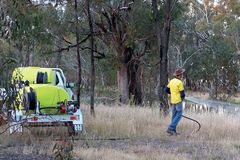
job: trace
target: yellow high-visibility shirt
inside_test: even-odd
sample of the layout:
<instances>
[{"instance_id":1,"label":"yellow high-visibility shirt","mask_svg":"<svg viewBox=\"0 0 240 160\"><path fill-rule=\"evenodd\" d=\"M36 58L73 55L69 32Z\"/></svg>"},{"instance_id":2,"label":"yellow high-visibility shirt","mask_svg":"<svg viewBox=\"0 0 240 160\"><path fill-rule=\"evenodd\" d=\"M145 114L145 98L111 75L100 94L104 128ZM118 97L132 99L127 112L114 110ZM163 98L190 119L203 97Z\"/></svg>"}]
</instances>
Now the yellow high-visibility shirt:
<instances>
[{"instance_id":1,"label":"yellow high-visibility shirt","mask_svg":"<svg viewBox=\"0 0 240 160\"><path fill-rule=\"evenodd\" d=\"M176 104L182 101L181 97L181 93L180 92L184 90L183 83L182 81L176 78L173 79L169 82L167 86L170 90L171 94L171 102L172 104Z\"/></svg>"}]
</instances>

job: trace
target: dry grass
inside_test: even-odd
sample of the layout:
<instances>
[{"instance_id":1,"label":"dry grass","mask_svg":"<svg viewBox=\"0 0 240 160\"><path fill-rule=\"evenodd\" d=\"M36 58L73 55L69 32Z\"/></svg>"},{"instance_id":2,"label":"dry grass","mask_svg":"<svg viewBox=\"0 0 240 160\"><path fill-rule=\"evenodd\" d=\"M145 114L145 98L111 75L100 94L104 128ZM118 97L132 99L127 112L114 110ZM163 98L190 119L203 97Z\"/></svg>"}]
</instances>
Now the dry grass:
<instances>
[{"instance_id":1,"label":"dry grass","mask_svg":"<svg viewBox=\"0 0 240 160\"><path fill-rule=\"evenodd\" d=\"M200 114L190 114L191 117L193 117L198 120L202 124L202 128L198 134L198 138L199 136L202 140L209 141L218 141L233 140L231 141L237 140L239 139L240 127L240 122L239 124L240 118L240 117L236 117L229 115L221 115L214 113L204 113ZM181 122L181 127L185 130L190 126L190 122L183 122L182 124Z\"/></svg>"},{"instance_id":2,"label":"dry grass","mask_svg":"<svg viewBox=\"0 0 240 160\"><path fill-rule=\"evenodd\" d=\"M201 113L201 114L185 112L185 115L189 116L199 121L202 126L201 130L197 133L191 133L197 129L197 124L183 118L178 128L181 135L176 137L170 137L166 135L167 126L170 120L170 116L165 118L161 117L157 108L144 108L120 107L113 106L107 107L99 104L96 108L97 116L94 118L89 115L89 109L85 106L83 109L85 114L87 135L92 138L109 138L116 137L129 138L130 141L116 146L116 144L110 145L103 142L99 144L95 144L94 142L88 142L89 148L85 148L75 149L75 155L83 159L90 160L101 159L105 160L116 159L144 160L171 159L202 159L201 157L205 157L204 159L239 159L236 157L240 156L240 143L239 139L240 127L240 117L229 116L225 115L219 115L215 113Z\"/></svg>"},{"instance_id":3,"label":"dry grass","mask_svg":"<svg viewBox=\"0 0 240 160\"><path fill-rule=\"evenodd\" d=\"M191 96L198 98L205 99L209 99L209 94L207 92L193 91L188 90L186 93L186 95Z\"/></svg>"},{"instance_id":4,"label":"dry grass","mask_svg":"<svg viewBox=\"0 0 240 160\"><path fill-rule=\"evenodd\" d=\"M143 108L121 107L116 107L96 106L96 117L94 118L88 114L88 110L85 106L83 109L85 114L85 127L88 135L92 137L100 137L139 138L165 138L166 134L165 132L170 121L170 114L168 117L164 118L160 116L158 108ZM216 113L195 113L185 112L184 114L197 120L201 123L202 127L200 132L193 134L203 140L209 141L230 140L234 140L238 139L240 131L240 117L237 117L229 115L220 115ZM187 120L183 118L178 128L183 135L186 136L190 134L197 129L197 125L191 121Z\"/></svg>"},{"instance_id":5,"label":"dry grass","mask_svg":"<svg viewBox=\"0 0 240 160\"><path fill-rule=\"evenodd\" d=\"M162 128L165 128L167 123L166 119L161 119L158 112L156 109L144 108L120 107L114 107L96 106L96 113L97 113L95 118L91 117L89 114L85 114L85 118L88 122L86 120L86 130L88 135L94 137L113 137L126 138L149 137L147 138L155 137L159 137L162 131ZM85 107L85 113L88 113Z\"/></svg>"},{"instance_id":6,"label":"dry grass","mask_svg":"<svg viewBox=\"0 0 240 160\"><path fill-rule=\"evenodd\" d=\"M189 158L185 155L180 153L179 154L170 150L163 149L159 148L160 149L154 149L150 147L146 146L137 146L139 147L134 147L127 150L129 151L124 151L113 149L107 148L109 149L104 148L102 149L90 148L86 150L81 150L77 153L75 154L79 157L82 157L82 159L87 160L159 160L168 159L175 160L179 159L183 160L187 160Z\"/></svg>"},{"instance_id":7,"label":"dry grass","mask_svg":"<svg viewBox=\"0 0 240 160\"><path fill-rule=\"evenodd\" d=\"M169 136L165 133L171 116L164 118L160 116L158 108L151 108L147 107L143 108L130 107L126 106L109 106L99 105L95 107L96 117L94 118L89 114L90 110L89 106L82 106L84 116L86 133L83 137L87 140L74 141L74 145L73 154L76 159L91 160L164 160L169 159L173 160L204 159L239 159L240 155L240 141L239 137L240 129L240 117L221 115L214 113L195 113L185 112L185 115L189 116L199 121L202 126L201 130L197 133L190 134L197 129L197 125L188 120L184 119L179 123L178 131L182 134L178 136ZM38 148L38 154L45 154L52 155L52 150L53 146L56 142L50 141L51 136L40 141L36 141L36 136L26 134L19 135L0 137L0 146L13 146L17 143L22 144L23 148L21 152L23 154L30 154ZM103 140L110 138L123 138L115 141ZM60 130L56 132L61 132Z\"/></svg>"}]
</instances>

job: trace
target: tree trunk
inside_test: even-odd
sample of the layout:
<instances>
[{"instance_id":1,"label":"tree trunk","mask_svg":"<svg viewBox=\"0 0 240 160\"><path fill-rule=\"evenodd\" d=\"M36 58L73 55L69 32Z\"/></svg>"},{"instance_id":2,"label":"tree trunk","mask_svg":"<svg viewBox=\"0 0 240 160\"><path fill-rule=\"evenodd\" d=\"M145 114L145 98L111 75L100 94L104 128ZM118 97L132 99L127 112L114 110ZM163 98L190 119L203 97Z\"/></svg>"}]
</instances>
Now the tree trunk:
<instances>
[{"instance_id":1,"label":"tree trunk","mask_svg":"<svg viewBox=\"0 0 240 160\"><path fill-rule=\"evenodd\" d=\"M127 104L129 100L129 96L128 83L128 77L127 64L125 63L120 63L118 67L117 75L118 83L118 88L120 93L119 93L120 102L124 104Z\"/></svg>"},{"instance_id":2,"label":"tree trunk","mask_svg":"<svg viewBox=\"0 0 240 160\"><path fill-rule=\"evenodd\" d=\"M142 79L142 75L139 70L140 70L139 61L135 62L133 62L129 64L128 69L129 85L129 92L131 100L133 100L133 103L137 105L141 105L142 103L142 85L141 81ZM134 97L131 97L132 96Z\"/></svg>"},{"instance_id":3,"label":"tree trunk","mask_svg":"<svg viewBox=\"0 0 240 160\"><path fill-rule=\"evenodd\" d=\"M78 66L77 77L77 101L79 105L80 108L80 93L81 87L80 89L81 81L81 61L80 46L79 41L80 43L79 29L78 14L78 7L77 0L75 0L74 6L75 14L75 30L77 49L77 62Z\"/></svg>"},{"instance_id":4,"label":"tree trunk","mask_svg":"<svg viewBox=\"0 0 240 160\"><path fill-rule=\"evenodd\" d=\"M35 57L34 53L35 55L34 50L35 49L31 50L29 57L29 66L34 66L35 65L34 61L35 63Z\"/></svg>"},{"instance_id":5,"label":"tree trunk","mask_svg":"<svg viewBox=\"0 0 240 160\"><path fill-rule=\"evenodd\" d=\"M33 66L34 64L34 52L30 47L30 45L27 50L25 62L25 66Z\"/></svg>"},{"instance_id":6,"label":"tree trunk","mask_svg":"<svg viewBox=\"0 0 240 160\"><path fill-rule=\"evenodd\" d=\"M55 59L53 65L54 63L54 67L58 67L56 68L60 67L62 56L62 51L58 51L60 52L55 53Z\"/></svg>"},{"instance_id":7,"label":"tree trunk","mask_svg":"<svg viewBox=\"0 0 240 160\"><path fill-rule=\"evenodd\" d=\"M55 41L56 44L54 45L58 47L54 48L59 50L59 51L55 53L53 62L54 66L55 67L59 67L61 63L62 55L62 51L60 50L60 46L62 46L62 40L59 39L61 38L57 38L56 43Z\"/></svg>"},{"instance_id":8,"label":"tree trunk","mask_svg":"<svg viewBox=\"0 0 240 160\"><path fill-rule=\"evenodd\" d=\"M17 54L16 55L18 58L20 63L19 66L23 66L24 61L24 57L23 54L24 56L23 51L23 47L22 42L18 42L20 43L16 43L18 50Z\"/></svg>"},{"instance_id":9,"label":"tree trunk","mask_svg":"<svg viewBox=\"0 0 240 160\"><path fill-rule=\"evenodd\" d=\"M104 9L102 10L102 14L103 18L105 18L107 25L101 21L100 23L96 23L99 28L104 36L105 43L108 45L112 45L115 49L118 63L117 74L117 79L119 94L119 102L125 104L129 103L129 93L134 96L134 101L138 103L142 103L142 98L141 79L138 73L139 61L136 65L131 64L132 62L135 63L135 61L133 58L134 53L134 49L130 47L125 45L126 40L129 35L127 27L128 25L128 13L131 9L130 5L134 2L126 3L129 1L124 1L123 5L124 7ZM127 7L127 10L123 9Z\"/></svg>"},{"instance_id":10,"label":"tree trunk","mask_svg":"<svg viewBox=\"0 0 240 160\"><path fill-rule=\"evenodd\" d=\"M168 55L169 38L170 34L171 16L171 0L166 0L164 6L164 23L163 30L161 35L162 37L162 41L160 49L160 68L161 66L160 73L160 100L162 100L162 104L163 112L166 113L168 112L169 107L168 103L167 94L164 94L164 89L167 85L168 81L168 60L167 53Z\"/></svg>"},{"instance_id":11,"label":"tree trunk","mask_svg":"<svg viewBox=\"0 0 240 160\"><path fill-rule=\"evenodd\" d=\"M95 86L95 73L94 56L94 38L92 18L90 11L90 3L89 1L91 0L87 0L87 5L88 19L90 31L91 37L90 35L90 40L91 56L91 81L90 98L90 109L91 107L90 111L91 115L95 117L94 102Z\"/></svg>"},{"instance_id":12,"label":"tree trunk","mask_svg":"<svg viewBox=\"0 0 240 160\"><path fill-rule=\"evenodd\" d=\"M163 26L161 26L160 19L160 15L159 13L157 0L152 0L153 14L154 14L155 26L157 37L158 48L158 52L160 57L160 78L159 91L160 109L163 113L165 115L167 114L169 106L168 103L167 96L164 92L164 87L166 87L168 80L168 56L167 58L169 39L170 28L171 18L171 2L170 0L166 0L164 4L164 21ZM162 31L161 33L161 29L162 27Z\"/></svg>"}]
</instances>

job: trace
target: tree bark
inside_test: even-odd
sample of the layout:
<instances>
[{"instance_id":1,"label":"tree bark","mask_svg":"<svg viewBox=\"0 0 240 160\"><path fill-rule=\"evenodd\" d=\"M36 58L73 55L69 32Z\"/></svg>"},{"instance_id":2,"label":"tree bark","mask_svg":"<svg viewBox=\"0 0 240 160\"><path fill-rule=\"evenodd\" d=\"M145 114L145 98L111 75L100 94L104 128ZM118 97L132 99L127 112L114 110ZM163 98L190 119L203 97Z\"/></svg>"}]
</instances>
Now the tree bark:
<instances>
[{"instance_id":1,"label":"tree bark","mask_svg":"<svg viewBox=\"0 0 240 160\"><path fill-rule=\"evenodd\" d=\"M78 5L77 0L75 0L74 3L75 19L75 31L76 41L77 47L76 45L77 51L77 62L78 66L77 77L77 101L80 108L80 93L81 87L80 89L81 83L81 59L80 46L79 41L80 43L79 27L78 14Z\"/></svg>"},{"instance_id":2,"label":"tree bark","mask_svg":"<svg viewBox=\"0 0 240 160\"><path fill-rule=\"evenodd\" d=\"M168 81L168 60L167 53L168 55L169 38L170 34L171 16L171 0L166 0L164 6L164 24L162 32L162 41L160 49L160 68L161 66L160 75L160 100L162 100L162 104L163 112L166 113L168 112L169 107L168 103L167 94L164 94L164 89L167 85Z\"/></svg>"},{"instance_id":3,"label":"tree bark","mask_svg":"<svg viewBox=\"0 0 240 160\"><path fill-rule=\"evenodd\" d=\"M118 83L118 87L120 95L119 96L120 100L119 101L124 104L127 104L129 100L129 96L128 83L128 73L127 64L123 63L120 63L118 67L117 74Z\"/></svg>"},{"instance_id":4,"label":"tree bark","mask_svg":"<svg viewBox=\"0 0 240 160\"><path fill-rule=\"evenodd\" d=\"M129 69L128 68L129 85L129 94L132 101L133 99L133 102L132 103L137 105L141 105L142 103L142 82L141 84L142 75L139 70L140 70L140 66L139 62L132 62L134 63L130 63L128 67ZM134 97L131 97L132 96Z\"/></svg>"},{"instance_id":5,"label":"tree bark","mask_svg":"<svg viewBox=\"0 0 240 160\"><path fill-rule=\"evenodd\" d=\"M169 107L167 98L167 94L164 93L164 89L166 86L168 82L168 56L167 58L169 39L170 30L171 18L171 0L167 0L165 1L163 6L164 11L164 15L163 26L161 26L160 19L160 15L159 13L157 0L152 0L152 4L154 17L155 23L155 28L157 36L158 50L160 61L160 75L159 73L160 78L159 91L160 109L163 113L165 115L167 114ZM162 32L161 30L162 28Z\"/></svg>"},{"instance_id":6,"label":"tree bark","mask_svg":"<svg viewBox=\"0 0 240 160\"><path fill-rule=\"evenodd\" d=\"M54 57L55 57L53 61L55 62L53 62L54 66L55 67L59 67L61 63L62 55L62 51L60 50L60 46L62 46L62 40L59 39L61 38L57 38L55 42L56 44L54 45L58 47L55 48L59 51L53 54L55 54Z\"/></svg>"},{"instance_id":7,"label":"tree bark","mask_svg":"<svg viewBox=\"0 0 240 160\"><path fill-rule=\"evenodd\" d=\"M132 54L130 62L128 64L128 69L129 87L129 97L131 98L131 102L134 104L138 105L142 105L143 99L144 88L143 77L143 69L141 65L141 62L143 62L144 56L146 51L148 47L148 44L146 40L144 49L140 52L135 52L135 54L132 48L131 51L131 56Z\"/></svg>"},{"instance_id":8,"label":"tree bark","mask_svg":"<svg viewBox=\"0 0 240 160\"><path fill-rule=\"evenodd\" d=\"M92 17L90 11L90 0L87 0L87 7L88 19L90 31L90 40L91 56L91 80L90 97L90 111L91 115L95 117L94 102L95 86L95 72L94 55L94 37L93 26Z\"/></svg>"}]
</instances>

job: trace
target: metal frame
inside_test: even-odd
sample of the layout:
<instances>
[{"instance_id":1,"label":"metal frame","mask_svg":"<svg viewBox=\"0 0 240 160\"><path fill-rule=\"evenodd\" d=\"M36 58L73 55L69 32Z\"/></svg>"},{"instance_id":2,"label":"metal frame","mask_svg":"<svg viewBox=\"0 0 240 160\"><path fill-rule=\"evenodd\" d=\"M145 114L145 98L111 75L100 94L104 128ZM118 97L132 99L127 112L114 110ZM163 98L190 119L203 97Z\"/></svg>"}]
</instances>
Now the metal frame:
<instances>
[{"instance_id":1,"label":"metal frame","mask_svg":"<svg viewBox=\"0 0 240 160\"><path fill-rule=\"evenodd\" d=\"M83 130L83 115L79 108L73 115L43 115L35 114L23 115L21 111L14 111L16 112L11 114L15 116L15 121L11 122L10 125L9 129L11 134L15 132L23 132L23 127L26 126L31 126L29 127L38 126L56 126L56 124L61 125L71 124L73 128L74 133L81 133Z\"/></svg>"}]
</instances>

